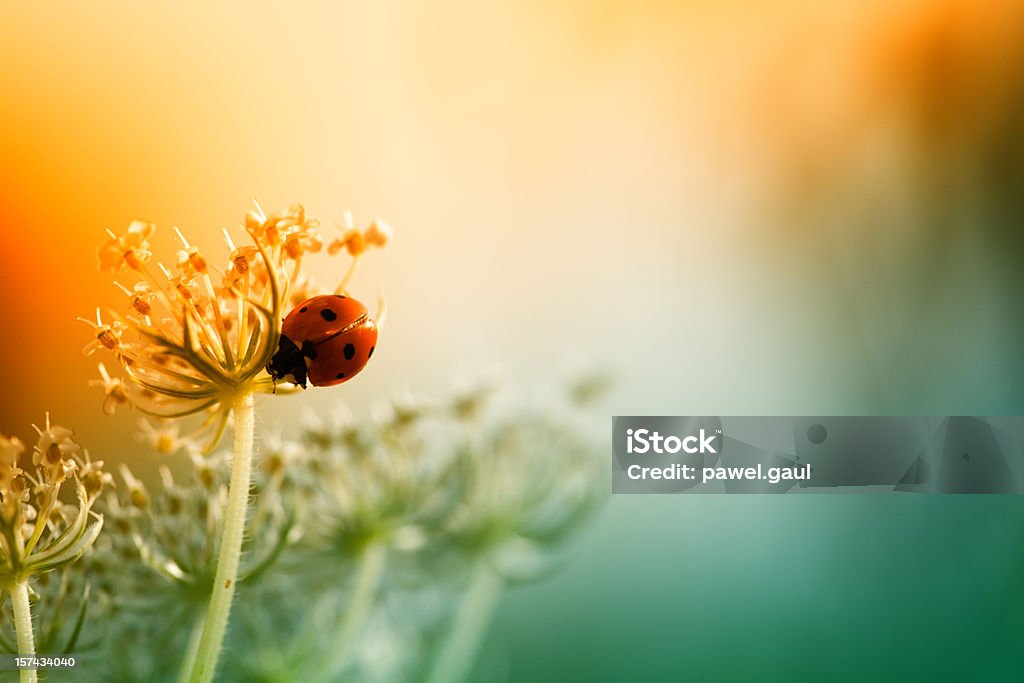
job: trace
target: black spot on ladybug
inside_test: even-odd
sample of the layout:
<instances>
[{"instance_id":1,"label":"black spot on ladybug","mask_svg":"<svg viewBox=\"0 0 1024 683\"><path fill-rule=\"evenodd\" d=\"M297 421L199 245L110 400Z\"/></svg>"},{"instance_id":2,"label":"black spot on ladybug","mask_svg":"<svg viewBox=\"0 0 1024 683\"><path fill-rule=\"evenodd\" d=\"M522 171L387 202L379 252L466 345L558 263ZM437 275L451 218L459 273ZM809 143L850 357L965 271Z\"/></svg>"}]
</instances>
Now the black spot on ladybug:
<instances>
[{"instance_id":1,"label":"black spot on ladybug","mask_svg":"<svg viewBox=\"0 0 1024 683\"><path fill-rule=\"evenodd\" d=\"M336 375L336 379L341 379L345 378L345 373L339 373Z\"/></svg>"},{"instance_id":2,"label":"black spot on ladybug","mask_svg":"<svg viewBox=\"0 0 1024 683\"><path fill-rule=\"evenodd\" d=\"M328 308L323 308L320 312L321 317L325 320L331 322L337 320L337 314L332 310Z\"/></svg>"},{"instance_id":3,"label":"black spot on ladybug","mask_svg":"<svg viewBox=\"0 0 1024 683\"><path fill-rule=\"evenodd\" d=\"M317 350L314 344L310 340L305 340L302 344L301 349L302 355L307 358L313 360L317 358L318 354Z\"/></svg>"},{"instance_id":4,"label":"black spot on ladybug","mask_svg":"<svg viewBox=\"0 0 1024 683\"><path fill-rule=\"evenodd\" d=\"M376 347L372 346L371 347L368 354L368 358L372 357L375 348Z\"/></svg>"},{"instance_id":5,"label":"black spot on ladybug","mask_svg":"<svg viewBox=\"0 0 1024 683\"><path fill-rule=\"evenodd\" d=\"M303 306L305 307L300 308L300 313L304 313L307 312L308 308L308 307Z\"/></svg>"},{"instance_id":6,"label":"black spot on ladybug","mask_svg":"<svg viewBox=\"0 0 1024 683\"><path fill-rule=\"evenodd\" d=\"M346 360L352 360L355 354L355 348L353 344L349 343L344 346L343 353Z\"/></svg>"}]
</instances>

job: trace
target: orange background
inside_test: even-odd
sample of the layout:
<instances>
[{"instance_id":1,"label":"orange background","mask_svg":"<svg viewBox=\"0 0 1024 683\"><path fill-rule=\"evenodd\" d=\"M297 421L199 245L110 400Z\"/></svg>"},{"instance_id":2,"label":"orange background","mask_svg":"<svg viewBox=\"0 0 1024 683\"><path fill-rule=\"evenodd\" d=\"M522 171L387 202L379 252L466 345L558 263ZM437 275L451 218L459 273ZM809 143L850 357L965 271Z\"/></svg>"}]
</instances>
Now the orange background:
<instances>
[{"instance_id":1,"label":"orange background","mask_svg":"<svg viewBox=\"0 0 1024 683\"><path fill-rule=\"evenodd\" d=\"M96 365L78 355L90 332L74 318L121 301L93 257L105 229L140 218L158 223L157 256L169 261L174 224L212 254L220 248L219 227L237 222L255 197L270 210L299 200L330 229L348 207L361 225L379 214L398 231L392 249L371 256L353 290L372 302L379 287L389 299L390 317L376 360L361 381L289 403L283 412L344 399L364 404L402 385L434 392L495 362L526 388L550 385L583 361L612 369L620 377L617 405L634 412L731 407L756 412L785 393L815 404L831 378L860 407L841 366L851 357L835 347L858 335L857 359L883 363L873 355L916 340L896 337L874 340L873 324L832 306L821 288L845 253L854 274L838 292L880 290L858 305L885 318L916 307L913 299L893 306L874 275L898 272L925 249L935 227L911 221L867 219L831 224L881 197L887 217L919 209L921 183L944 195L943 180L929 170L958 166L1010 110L1021 78L1020 3L847 3L658 2L472 3L277 4L5 3L0 12L0 257L5 279L0 302L8 323L1 341L5 386L2 430L21 433L47 409L100 444L126 443L135 417L102 418L98 391L84 388ZM992 303L973 342L987 356L1004 353L1007 302ZM1004 285L991 238L980 241L980 298ZM942 351L917 370L922 376L946 359ZM924 333L944 329L938 317L922 320ZM993 366L978 381L1000 376Z\"/></svg>"}]
</instances>

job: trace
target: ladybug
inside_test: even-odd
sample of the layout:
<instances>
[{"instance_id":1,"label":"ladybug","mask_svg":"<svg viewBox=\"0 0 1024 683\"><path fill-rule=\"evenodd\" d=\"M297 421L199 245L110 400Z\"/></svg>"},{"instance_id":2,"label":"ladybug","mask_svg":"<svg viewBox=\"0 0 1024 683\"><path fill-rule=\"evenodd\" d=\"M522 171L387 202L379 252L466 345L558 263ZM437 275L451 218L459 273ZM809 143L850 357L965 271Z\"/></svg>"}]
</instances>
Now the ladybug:
<instances>
[{"instance_id":1,"label":"ladybug","mask_svg":"<svg viewBox=\"0 0 1024 683\"><path fill-rule=\"evenodd\" d=\"M356 300L342 295L321 295L308 299L296 307L284 318L278 349L265 368L275 381L290 381L306 389L307 380L315 386L324 387L339 384L350 379L362 370L374 352L378 331L365 306Z\"/></svg>"}]
</instances>

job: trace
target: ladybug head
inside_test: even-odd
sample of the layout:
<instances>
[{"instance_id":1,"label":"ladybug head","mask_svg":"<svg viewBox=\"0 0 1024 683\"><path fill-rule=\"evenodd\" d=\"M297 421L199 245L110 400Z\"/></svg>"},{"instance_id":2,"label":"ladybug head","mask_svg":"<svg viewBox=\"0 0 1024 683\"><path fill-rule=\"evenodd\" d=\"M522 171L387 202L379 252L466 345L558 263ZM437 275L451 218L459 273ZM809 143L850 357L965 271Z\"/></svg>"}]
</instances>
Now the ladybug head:
<instances>
[{"instance_id":1,"label":"ladybug head","mask_svg":"<svg viewBox=\"0 0 1024 683\"><path fill-rule=\"evenodd\" d=\"M291 339L281 334L278 349L265 368L275 382L282 381L290 381L300 386L304 389L307 387L307 369L305 357L302 350Z\"/></svg>"}]
</instances>

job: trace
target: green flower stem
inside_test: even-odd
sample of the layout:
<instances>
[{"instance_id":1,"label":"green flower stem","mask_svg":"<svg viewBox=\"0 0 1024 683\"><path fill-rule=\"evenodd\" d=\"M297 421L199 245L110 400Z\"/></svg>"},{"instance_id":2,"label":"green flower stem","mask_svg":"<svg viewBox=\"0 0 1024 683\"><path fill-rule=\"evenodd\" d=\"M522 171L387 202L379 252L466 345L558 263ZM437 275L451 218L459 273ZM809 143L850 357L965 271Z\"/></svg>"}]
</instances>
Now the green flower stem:
<instances>
[{"instance_id":1,"label":"green flower stem","mask_svg":"<svg viewBox=\"0 0 1024 683\"><path fill-rule=\"evenodd\" d=\"M333 648L332 665L329 669L332 673L338 673L346 663L348 652L360 626L371 610L384 568L387 554L386 544L382 541L371 541L362 551L352 593Z\"/></svg>"},{"instance_id":2,"label":"green flower stem","mask_svg":"<svg viewBox=\"0 0 1024 683\"><path fill-rule=\"evenodd\" d=\"M35 651L34 635L28 590L27 578L14 582L10 589L19 656L35 656ZM20 683L34 683L38 680L36 669L22 669L20 673Z\"/></svg>"},{"instance_id":3,"label":"green flower stem","mask_svg":"<svg viewBox=\"0 0 1024 683\"><path fill-rule=\"evenodd\" d=\"M189 637L186 648L184 661L179 673L178 679L178 683L188 683L191 673L192 666L198 651L205 624L205 612L200 612L195 618Z\"/></svg>"},{"instance_id":4,"label":"green flower stem","mask_svg":"<svg viewBox=\"0 0 1024 683\"><path fill-rule=\"evenodd\" d=\"M446 641L433 666L427 683L457 683L465 679L474 661L476 653L482 641L504 588L503 578L484 560L479 560L476 565Z\"/></svg>"},{"instance_id":5,"label":"green flower stem","mask_svg":"<svg viewBox=\"0 0 1024 683\"><path fill-rule=\"evenodd\" d=\"M233 598L236 586L251 482L255 420L253 396L251 392L242 392L236 398L232 408L234 416L234 448L228 496L224 517L224 523L213 589L191 677L191 683L210 683L213 679L226 632Z\"/></svg>"}]
</instances>

